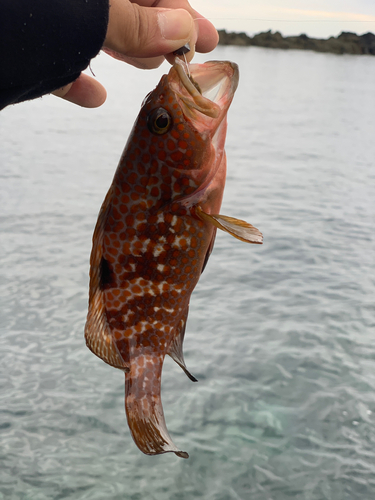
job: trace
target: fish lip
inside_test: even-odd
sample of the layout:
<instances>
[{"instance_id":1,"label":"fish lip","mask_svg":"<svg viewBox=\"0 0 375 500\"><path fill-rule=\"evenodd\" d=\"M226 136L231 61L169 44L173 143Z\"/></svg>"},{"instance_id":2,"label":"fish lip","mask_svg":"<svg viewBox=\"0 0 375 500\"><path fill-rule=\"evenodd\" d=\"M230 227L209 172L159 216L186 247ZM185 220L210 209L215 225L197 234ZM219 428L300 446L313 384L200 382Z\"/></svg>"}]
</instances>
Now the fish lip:
<instances>
[{"instance_id":1,"label":"fish lip","mask_svg":"<svg viewBox=\"0 0 375 500\"><path fill-rule=\"evenodd\" d=\"M229 61L209 61L203 64L194 64L188 65L176 56L175 62L168 76L169 82L176 95L187 110L196 110L210 118L220 118L228 109L239 81L239 72L237 64ZM202 92L202 94L193 83L192 80L196 81Z\"/></svg>"}]
</instances>

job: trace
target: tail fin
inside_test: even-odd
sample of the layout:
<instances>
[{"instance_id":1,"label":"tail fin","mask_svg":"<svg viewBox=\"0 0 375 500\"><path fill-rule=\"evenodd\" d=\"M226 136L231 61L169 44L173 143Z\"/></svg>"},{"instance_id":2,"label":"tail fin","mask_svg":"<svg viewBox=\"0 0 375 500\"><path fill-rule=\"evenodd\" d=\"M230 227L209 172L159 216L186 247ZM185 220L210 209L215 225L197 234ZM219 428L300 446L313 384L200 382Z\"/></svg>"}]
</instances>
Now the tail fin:
<instances>
[{"instance_id":1,"label":"tail fin","mask_svg":"<svg viewBox=\"0 0 375 500\"><path fill-rule=\"evenodd\" d=\"M125 406L128 423L133 439L140 450L147 455L155 455L169 452L173 452L178 456L182 458L189 458L188 453L180 450L175 446L168 432L165 422L161 399L161 374L164 357L149 353L137 356L131 364L130 372L125 374Z\"/></svg>"}]
</instances>

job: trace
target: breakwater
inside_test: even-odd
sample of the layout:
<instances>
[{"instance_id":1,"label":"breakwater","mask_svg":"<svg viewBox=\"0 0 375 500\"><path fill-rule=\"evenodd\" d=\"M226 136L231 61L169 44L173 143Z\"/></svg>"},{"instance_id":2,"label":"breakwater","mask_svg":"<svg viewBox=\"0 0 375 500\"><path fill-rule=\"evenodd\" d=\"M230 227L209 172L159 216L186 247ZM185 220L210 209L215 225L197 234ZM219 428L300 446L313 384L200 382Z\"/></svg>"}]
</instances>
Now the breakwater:
<instances>
[{"instance_id":1,"label":"breakwater","mask_svg":"<svg viewBox=\"0 0 375 500\"><path fill-rule=\"evenodd\" d=\"M349 32L343 32L336 37L331 37L327 39L310 38L305 33L298 36L291 36L285 37L279 32L272 32L271 30L257 34L252 37L243 32L238 33L234 32L228 32L225 30L219 30L219 44L224 45L251 46L255 46L271 48L287 49L310 50L320 52L340 54L362 54L375 55L375 35L371 32L361 35Z\"/></svg>"}]
</instances>

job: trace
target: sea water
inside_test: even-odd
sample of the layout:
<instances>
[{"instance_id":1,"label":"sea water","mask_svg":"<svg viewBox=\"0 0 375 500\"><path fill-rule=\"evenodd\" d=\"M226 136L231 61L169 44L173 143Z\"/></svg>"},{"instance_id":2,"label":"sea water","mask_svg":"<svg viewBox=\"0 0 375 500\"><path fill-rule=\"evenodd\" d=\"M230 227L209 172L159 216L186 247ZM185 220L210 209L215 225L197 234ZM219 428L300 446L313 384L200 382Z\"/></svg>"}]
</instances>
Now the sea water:
<instances>
[{"instance_id":1,"label":"sea water","mask_svg":"<svg viewBox=\"0 0 375 500\"><path fill-rule=\"evenodd\" d=\"M287 500L372 500L375 496L375 134L375 57L347 56L245 47L218 47L213 54L195 59L228 59L240 64L240 84L230 110L227 141L228 171L222 214L247 220L264 232L264 245L247 245L221 232L217 236L214 252L192 298L184 345L187 367L200 381L194 385L171 359L166 359L163 372L162 395L167 426L177 446L191 454L187 461L170 454L152 457L144 456L131 440L124 412L124 374L104 364L87 349L82 335L87 309L89 257L91 238L100 205L111 182L119 158L144 96L155 86L168 64L156 71L141 72L102 54L91 64L96 75L109 89L108 103L96 110L84 110L51 96L5 109L0 118L0 499L25 500L196 500Z\"/></svg>"}]
</instances>

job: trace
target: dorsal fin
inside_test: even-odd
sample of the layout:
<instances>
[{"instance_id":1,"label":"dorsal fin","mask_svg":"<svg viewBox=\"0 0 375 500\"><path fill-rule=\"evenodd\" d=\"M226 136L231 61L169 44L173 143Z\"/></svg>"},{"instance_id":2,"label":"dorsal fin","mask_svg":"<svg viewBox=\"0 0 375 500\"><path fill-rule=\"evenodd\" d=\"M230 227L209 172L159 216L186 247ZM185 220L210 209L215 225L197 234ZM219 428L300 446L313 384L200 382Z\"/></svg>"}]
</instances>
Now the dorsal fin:
<instances>
[{"instance_id":1,"label":"dorsal fin","mask_svg":"<svg viewBox=\"0 0 375 500\"><path fill-rule=\"evenodd\" d=\"M258 229L245 221L219 214L208 214L202 210L198 205L195 209L197 216L203 220L212 224L216 227L230 234L236 238L247 243L262 244L263 242L263 235Z\"/></svg>"},{"instance_id":2,"label":"dorsal fin","mask_svg":"<svg viewBox=\"0 0 375 500\"><path fill-rule=\"evenodd\" d=\"M177 328L177 332L171 344L168 354L182 369L191 381L195 382L199 381L187 370L183 355L183 343L185 332L188 313L188 305L184 314L181 319Z\"/></svg>"},{"instance_id":3,"label":"dorsal fin","mask_svg":"<svg viewBox=\"0 0 375 500\"><path fill-rule=\"evenodd\" d=\"M112 189L110 189L107 194L100 211L93 236L93 245L90 260L90 278L89 305L87 319L85 327L85 337L88 348L105 362L114 367L125 370L129 369L120 356L113 340L109 326L108 326L102 289L103 273L108 272L108 269L104 269L103 262L103 249L104 229L110 207L110 203L112 196Z\"/></svg>"}]
</instances>

